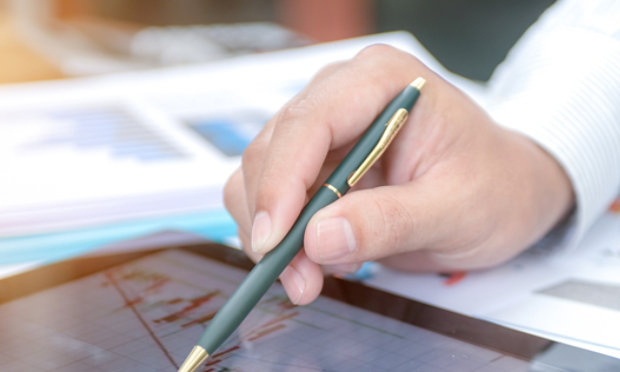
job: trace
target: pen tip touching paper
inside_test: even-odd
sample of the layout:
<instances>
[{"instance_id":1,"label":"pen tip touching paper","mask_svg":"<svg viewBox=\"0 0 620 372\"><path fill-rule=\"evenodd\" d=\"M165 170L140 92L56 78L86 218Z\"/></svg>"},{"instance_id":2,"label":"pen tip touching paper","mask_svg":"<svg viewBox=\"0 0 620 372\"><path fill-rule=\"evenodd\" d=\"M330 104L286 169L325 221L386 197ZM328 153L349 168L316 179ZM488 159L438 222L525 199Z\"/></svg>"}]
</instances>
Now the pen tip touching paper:
<instances>
[{"instance_id":1,"label":"pen tip touching paper","mask_svg":"<svg viewBox=\"0 0 620 372\"><path fill-rule=\"evenodd\" d=\"M426 82L426 80L424 78L420 77L417 78L409 85L419 90L421 90L425 84Z\"/></svg>"},{"instance_id":2,"label":"pen tip touching paper","mask_svg":"<svg viewBox=\"0 0 620 372\"><path fill-rule=\"evenodd\" d=\"M205 349L197 345L193 347L190 353L185 360L178 370L178 372L193 372L198 369L199 366L208 358L209 354Z\"/></svg>"}]
</instances>

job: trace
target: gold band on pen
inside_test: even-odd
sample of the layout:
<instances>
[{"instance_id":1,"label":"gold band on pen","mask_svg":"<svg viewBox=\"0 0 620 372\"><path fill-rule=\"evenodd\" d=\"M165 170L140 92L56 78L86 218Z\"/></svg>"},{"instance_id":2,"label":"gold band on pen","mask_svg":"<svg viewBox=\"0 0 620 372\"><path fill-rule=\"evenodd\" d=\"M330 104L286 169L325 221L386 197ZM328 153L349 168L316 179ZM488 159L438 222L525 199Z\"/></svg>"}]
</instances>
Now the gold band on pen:
<instances>
[{"instance_id":1,"label":"gold band on pen","mask_svg":"<svg viewBox=\"0 0 620 372\"><path fill-rule=\"evenodd\" d=\"M323 186L335 193L338 197L339 198L343 197L342 196L342 195L338 189L332 185L330 184L325 183Z\"/></svg>"}]
</instances>

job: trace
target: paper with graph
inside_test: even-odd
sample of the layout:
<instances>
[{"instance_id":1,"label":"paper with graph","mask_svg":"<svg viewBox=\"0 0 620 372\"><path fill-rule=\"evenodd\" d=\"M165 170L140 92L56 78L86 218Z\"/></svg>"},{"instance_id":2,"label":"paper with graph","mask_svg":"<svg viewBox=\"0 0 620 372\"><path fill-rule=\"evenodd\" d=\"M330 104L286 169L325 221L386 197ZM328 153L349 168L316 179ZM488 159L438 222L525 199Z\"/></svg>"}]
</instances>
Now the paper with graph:
<instances>
[{"instance_id":1,"label":"paper with graph","mask_svg":"<svg viewBox=\"0 0 620 372\"><path fill-rule=\"evenodd\" d=\"M413 52L436 69L442 68L412 36L406 33L391 33L279 52L246 56L209 64L52 82L0 87L0 173L2 177L2 192L0 196L0 238L55 232L141 218L173 215L223 208L221 193L225 181L239 164L241 152L272 115L287 101L303 88L322 66L352 57L367 45L380 42Z\"/></svg>"},{"instance_id":2,"label":"paper with graph","mask_svg":"<svg viewBox=\"0 0 620 372\"><path fill-rule=\"evenodd\" d=\"M0 371L175 371L204 329L205 325L246 275L243 271L183 251L167 251L10 302L0 306ZM201 372L228 371L450 371L457 370L480 371L526 371L526 362L415 327L326 298L321 298L309 306L295 307L288 302L281 287L275 284L237 331L212 357Z\"/></svg>"},{"instance_id":3,"label":"paper with graph","mask_svg":"<svg viewBox=\"0 0 620 372\"><path fill-rule=\"evenodd\" d=\"M224 105L202 93L201 112L171 114L157 101L156 93L138 84L129 89L121 82L86 82L79 80L54 84L52 91L26 88L26 98L11 92L0 93L0 168L3 178L0 199L0 238L54 232L154 216L163 216L222 208L221 191L223 184L238 164L239 155L269 117L268 109L260 109L240 94L234 104ZM183 86L176 85L168 88L178 92Z\"/></svg>"}]
</instances>

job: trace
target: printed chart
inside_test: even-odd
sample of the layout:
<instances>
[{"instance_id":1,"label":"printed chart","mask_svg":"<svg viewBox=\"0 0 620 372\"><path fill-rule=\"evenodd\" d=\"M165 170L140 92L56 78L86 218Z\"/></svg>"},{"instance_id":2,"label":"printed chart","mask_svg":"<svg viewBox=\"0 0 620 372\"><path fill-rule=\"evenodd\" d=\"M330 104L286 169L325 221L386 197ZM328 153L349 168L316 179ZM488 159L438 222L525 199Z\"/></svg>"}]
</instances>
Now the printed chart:
<instances>
[{"instance_id":1,"label":"printed chart","mask_svg":"<svg viewBox=\"0 0 620 372\"><path fill-rule=\"evenodd\" d=\"M0 171L4 176L3 191L0 197L0 238L25 237L37 234L61 232L160 217L177 216L223 209L221 193L224 182L237 166L237 159L226 156L181 122L143 103L110 101L96 103L85 102L52 107L39 107L35 105L30 109L0 110L7 117L0 125ZM110 234L114 241L125 237Z\"/></svg>"},{"instance_id":2,"label":"printed chart","mask_svg":"<svg viewBox=\"0 0 620 372\"><path fill-rule=\"evenodd\" d=\"M50 289L0 306L0 318L7 320L0 324L0 371L40 370L45 371L175 371L215 313L244 276L244 272L185 252L169 251ZM468 344L322 297L307 307L294 307L287 301L280 286L276 284L263 298L259 305L242 324L239 330L218 350L200 371L205 372L242 371L476 371L527 371L526 362Z\"/></svg>"},{"instance_id":3,"label":"printed chart","mask_svg":"<svg viewBox=\"0 0 620 372\"><path fill-rule=\"evenodd\" d=\"M230 157L241 156L244 150L251 141L259 132L267 121L270 115L269 113L254 109L252 110L247 108L228 112L224 114L210 116L206 115L198 119L189 119L187 125L203 139L226 156Z\"/></svg>"},{"instance_id":4,"label":"printed chart","mask_svg":"<svg viewBox=\"0 0 620 372\"><path fill-rule=\"evenodd\" d=\"M13 144L19 146L15 153L28 155L34 152L54 152L73 148L77 155L82 156L89 154L89 150L96 151L104 150L110 157L131 157L139 161L148 162L183 157L184 153L175 147L159 133L141 123L141 118L133 117L131 113L121 107L102 106L83 108L77 107L45 111L36 113L31 112L13 115L9 124L16 126L26 127L29 132L27 137ZM39 136L32 135L39 132Z\"/></svg>"}]
</instances>

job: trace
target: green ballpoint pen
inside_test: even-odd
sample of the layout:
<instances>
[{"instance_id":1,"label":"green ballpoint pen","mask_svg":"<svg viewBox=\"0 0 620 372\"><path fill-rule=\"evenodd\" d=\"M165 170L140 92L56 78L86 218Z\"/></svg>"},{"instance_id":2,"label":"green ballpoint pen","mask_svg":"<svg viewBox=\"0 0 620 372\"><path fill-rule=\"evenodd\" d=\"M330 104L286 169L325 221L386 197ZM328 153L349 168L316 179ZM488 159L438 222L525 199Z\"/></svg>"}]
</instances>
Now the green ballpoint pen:
<instances>
[{"instance_id":1,"label":"green ballpoint pen","mask_svg":"<svg viewBox=\"0 0 620 372\"><path fill-rule=\"evenodd\" d=\"M305 230L310 219L317 211L335 201L352 188L368 170L381 156L405 122L410 111L418 98L425 81L421 76L415 80L396 96L370 126L356 144L304 208L289 232L280 243L257 263L237 289L209 323L204 333L177 372L193 372L234 332L243 320L302 247Z\"/></svg>"}]
</instances>

